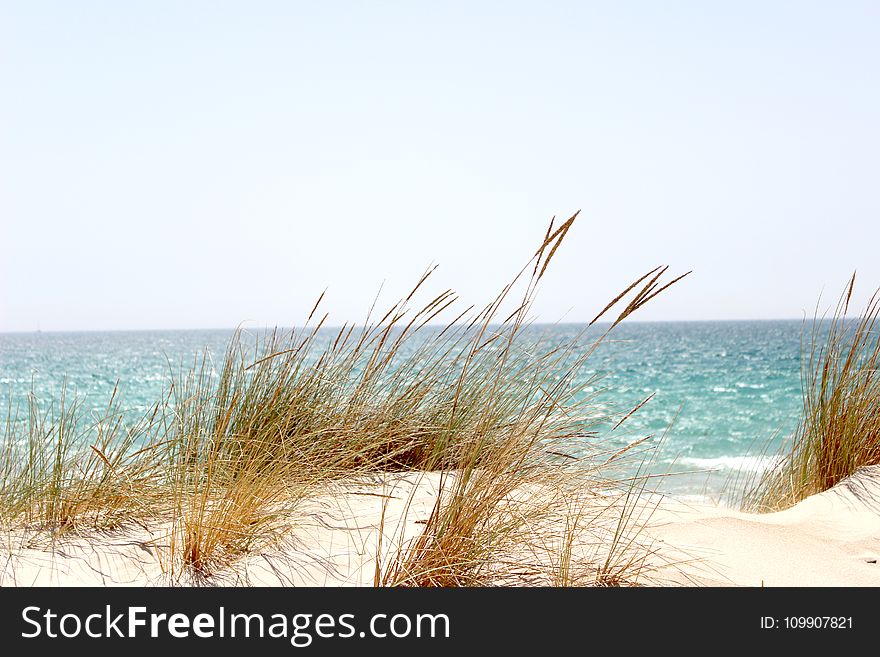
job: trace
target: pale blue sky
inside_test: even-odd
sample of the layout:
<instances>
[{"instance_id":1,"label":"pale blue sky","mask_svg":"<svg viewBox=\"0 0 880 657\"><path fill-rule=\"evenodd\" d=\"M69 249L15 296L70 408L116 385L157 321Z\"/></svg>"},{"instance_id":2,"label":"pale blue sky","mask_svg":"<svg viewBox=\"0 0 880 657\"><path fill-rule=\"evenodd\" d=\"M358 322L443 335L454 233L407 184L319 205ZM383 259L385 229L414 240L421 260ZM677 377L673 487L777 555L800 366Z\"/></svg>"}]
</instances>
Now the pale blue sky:
<instances>
[{"instance_id":1,"label":"pale blue sky","mask_svg":"<svg viewBox=\"0 0 880 657\"><path fill-rule=\"evenodd\" d=\"M210 2L3 2L0 14L0 330L34 330L219 327L300 323L325 286L334 323L362 318L383 280L387 299L406 289L429 263L439 263L435 287L453 287L469 302L486 302L534 249L550 216L583 212L545 282L534 312L543 321L588 319L629 279L660 262L695 274L639 315L643 320L799 317L812 309L822 288L830 301L857 268L865 291L880 284L880 3L872 2Z\"/></svg>"}]
</instances>

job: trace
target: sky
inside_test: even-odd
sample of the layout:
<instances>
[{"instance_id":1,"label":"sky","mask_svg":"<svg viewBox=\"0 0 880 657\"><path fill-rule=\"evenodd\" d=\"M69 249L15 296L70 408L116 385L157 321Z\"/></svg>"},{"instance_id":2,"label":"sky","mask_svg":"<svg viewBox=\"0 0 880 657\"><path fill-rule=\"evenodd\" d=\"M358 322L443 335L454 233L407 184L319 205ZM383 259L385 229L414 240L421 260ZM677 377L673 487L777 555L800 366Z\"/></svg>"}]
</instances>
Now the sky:
<instances>
[{"instance_id":1,"label":"sky","mask_svg":"<svg viewBox=\"0 0 880 657\"><path fill-rule=\"evenodd\" d=\"M797 319L836 297L856 269L861 299L880 284L880 38L880 2L285 2L57 2L1 0L0 8L0 331L208 328L302 324L323 289L331 324L363 320L381 287L380 303L405 294L428 265L439 265L425 293L452 287L467 305L487 303L536 250L551 216L559 220L582 211L541 284L532 316L542 322L588 320L635 277L661 263L692 275L650 303L633 320Z\"/></svg>"}]
</instances>

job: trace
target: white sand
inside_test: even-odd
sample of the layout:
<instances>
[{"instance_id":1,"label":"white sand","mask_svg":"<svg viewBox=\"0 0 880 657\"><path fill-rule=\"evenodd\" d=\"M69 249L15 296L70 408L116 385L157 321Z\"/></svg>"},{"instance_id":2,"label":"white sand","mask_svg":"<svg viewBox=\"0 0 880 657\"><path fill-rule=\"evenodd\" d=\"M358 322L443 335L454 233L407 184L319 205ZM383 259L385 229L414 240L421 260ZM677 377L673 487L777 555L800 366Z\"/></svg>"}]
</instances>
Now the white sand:
<instances>
[{"instance_id":1,"label":"white sand","mask_svg":"<svg viewBox=\"0 0 880 657\"><path fill-rule=\"evenodd\" d=\"M786 586L880 586L880 465L863 469L832 489L811 497L789 509L777 513L754 515L716 507L688 505L665 500L653 516L649 533L657 539L665 556L689 561L680 565L680 569L697 583L707 585Z\"/></svg>"},{"instance_id":2,"label":"white sand","mask_svg":"<svg viewBox=\"0 0 880 657\"><path fill-rule=\"evenodd\" d=\"M436 498L438 474L410 473L340 486L300 504L296 514L277 540L235 561L232 567L213 573L209 580L197 580L176 574L168 556L169 524L102 534L67 533L55 539L44 533L14 529L3 533L0 549L0 585L11 586L162 586L173 584L288 586L344 586L373 585L380 524L383 524L383 550L387 551L406 539L418 534Z\"/></svg>"},{"instance_id":3,"label":"white sand","mask_svg":"<svg viewBox=\"0 0 880 657\"><path fill-rule=\"evenodd\" d=\"M880 586L880 465L864 469L830 491L812 497L786 511L763 515L746 514L720 507L687 504L666 498L660 498L643 536L654 550L645 569L645 584L732 586ZM288 529L277 542L242 558L227 570L213 575L207 583L222 585L373 585L382 506L385 506L383 554L420 531L436 496L437 476L410 474L340 487L304 504ZM55 540L44 534L11 529L2 535L0 585L41 586L114 585L160 585L195 582L174 577L167 562L167 527L160 526L99 535L67 535ZM410 495L414 496L407 515L402 515Z\"/></svg>"}]
</instances>

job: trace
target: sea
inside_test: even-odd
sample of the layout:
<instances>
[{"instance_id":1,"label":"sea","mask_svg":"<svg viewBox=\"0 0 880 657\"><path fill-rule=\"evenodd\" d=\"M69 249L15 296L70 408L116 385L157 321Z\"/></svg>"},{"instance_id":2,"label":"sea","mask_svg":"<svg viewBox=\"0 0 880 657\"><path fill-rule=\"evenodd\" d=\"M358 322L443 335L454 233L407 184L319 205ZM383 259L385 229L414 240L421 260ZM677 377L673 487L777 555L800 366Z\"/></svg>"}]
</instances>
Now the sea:
<instances>
[{"instance_id":1,"label":"sea","mask_svg":"<svg viewBox=\"0 0 880 657\"><path fill-rule=\"evenodd\" d=\"M744 489L777 458L776 453L796 428L802 407L800 368L804 324L798 320L786 321L634 322L620 324L587 361L575 383L579 394L591 397L599 411L611 409L619 414L652 397L613 432L612 439L622 446L650 435L640 447L640 472L650 475L659 491L686 500L733 504ZM124 408L134 415L147 411L163 394L172 375L206 353L221 360L233 330L187 330L175 331L54 332L0 333L0 401L8 419L24 408L29 394L45 403L75 394L87 413L102 414L115 388ZM585 327L574 324L530 326L527 331L552 345L579 335Z\"/></svg>"}]
</instances>

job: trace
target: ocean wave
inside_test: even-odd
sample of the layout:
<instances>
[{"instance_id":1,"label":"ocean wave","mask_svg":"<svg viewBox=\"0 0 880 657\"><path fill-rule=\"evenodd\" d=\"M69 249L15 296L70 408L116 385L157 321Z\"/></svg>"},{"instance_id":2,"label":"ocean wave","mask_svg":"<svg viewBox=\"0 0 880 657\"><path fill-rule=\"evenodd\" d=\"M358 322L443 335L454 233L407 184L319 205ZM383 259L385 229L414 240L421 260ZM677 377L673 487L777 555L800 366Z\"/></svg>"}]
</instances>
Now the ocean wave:
<instances>
[{"instance_id":1,"label":"ocean wave","mask_svg":"<svg viewBox=\"0 0 880 657\"><path fill-rule=\"evenodd\" d=\"M757 472L766 471L778 462L778 457L772 456L758 456L741 455L737 456L723 456L710 458L684 457L678 462L701 469L724 469Z\"/></svg>"}]
</instances>

